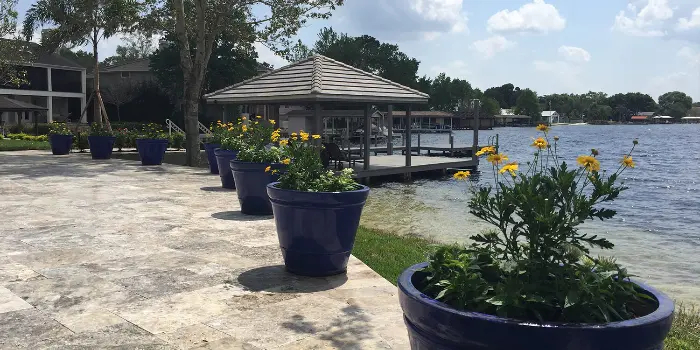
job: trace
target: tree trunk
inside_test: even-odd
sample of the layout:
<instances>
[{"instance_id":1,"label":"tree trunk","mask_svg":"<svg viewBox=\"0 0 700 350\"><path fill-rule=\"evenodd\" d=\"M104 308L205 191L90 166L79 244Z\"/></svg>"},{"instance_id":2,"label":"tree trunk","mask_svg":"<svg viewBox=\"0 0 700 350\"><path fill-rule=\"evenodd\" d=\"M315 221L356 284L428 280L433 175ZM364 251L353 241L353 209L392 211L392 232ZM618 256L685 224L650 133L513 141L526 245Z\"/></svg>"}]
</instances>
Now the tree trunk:
<instances>
[{"instance_id":1,"label":"tree trunk","mask_svg":"<svg viewBox=\"0 0 700 350\"><path fill-rule=\"evenodd\" d=\"M100 105L99 103L100 99L98 98L99 90L99 62L97 46L97 33L93 30L93 54L95 59L94 64L93 77L94 75L93 84L93 96L95 97L93 101L93 122L101 125L102 121L102 117Z\"/></svg>"},{"instance_id":2,"label":"tree trunk","mask_svg":"<svg viewBox=\"0 0 700 350\"><path fill-rule=\"evenodd\" d=\"M198 121L199 107L199 97L198 93L199 89L189 89L185 89L184 117L186 137L186 166L198 166L199 164L200 153Z\"/></svg>"}]
</instances>

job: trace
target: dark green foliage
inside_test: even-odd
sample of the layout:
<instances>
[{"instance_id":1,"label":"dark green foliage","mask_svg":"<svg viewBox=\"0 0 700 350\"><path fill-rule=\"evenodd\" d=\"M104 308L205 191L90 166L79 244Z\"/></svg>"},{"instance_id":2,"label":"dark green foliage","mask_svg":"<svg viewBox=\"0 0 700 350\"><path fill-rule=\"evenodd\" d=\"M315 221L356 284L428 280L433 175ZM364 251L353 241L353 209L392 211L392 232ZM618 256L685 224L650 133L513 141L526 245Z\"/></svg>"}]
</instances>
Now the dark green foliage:
<instances>
[{"instance_id":1,"label":"dark green foliage","mask_svg":"<svg viewBox=\"0 0 700 350\"><path fill-rule=\"evenodd\" d=\"M177 150L181 150L184 146L185 140L185 136L183 133L179 133L175 132L170 135L169 140L169 147Z\"/></svg>"},{"instance_id":2,"label":"dark green foliage","mask_svg":"<svg viewBox=\"0 0 700 350\"><path fill-rule=\"evenodd\" d=\"M74 138L73 139L73 148L78 149L81 153L90 148L89 147L88 136L89 136L88 132L81 132L77 134L76 134Z\"/></svg>"},{"instance_id":3,"label":"dark green foliage","mask_svg":"<svg viewBox=\"0 0 700 350\"><path fill-rule=\"evenodd\" d=\"M541 119L541 113L538 99L537 94L533 91L529 89L523 89L518 95L515 107L515 114L531 116L534 121Z\"/></svg>"},{"instance_id":4,"label":"dark green foliage","mask_svg":"<svg viewBox=\"0 0 700 350\"><path fill-rule=\"evenodd\" d=\"M49 135L72 135L73 133L67 126L65 123L55 122L49 125Z\"/></svg>"},{"instance_id":5,"label":"dark green foliage","mask_svg":"<svg viewBox=\"0 0 700 350\"><path fill-rule=\"evenodd\" d=\"M114 136L116 137L115 142L115 147L118 148L118 151L122 151L123 148L136 148L136 144L135 141L138 133L136 128L132 129L124 128L118 128L114 130Z\"/></svg>"},{"instance_id":6,"label":"dark green foliage","mask_svg":"<svg viewBox=\"0 0 700 350\"><path fill-rule=\"evenodd\" d=\"M663 115L668 115L674 118L679 119L686 116L692 107L692 98L684 93L679 91L674 91L663 94L659 98L659 113Z\"/></svg>"},{"instance_id":7,"label":"dark green foliage","mask_svg":"<svg viewBox=\"0 0 700 350\"><path fill-rule=\"evenodd\" d=\"M92 123L91 125L90 123L90 128L89 135L92 136L113 136L113 132L105 125L96 123Z\"/></svg>"},{"instance_id":8,"label":"dark green foliage","mask_svg":"<svg viewBox=\"0 0 700 350\"><path fill-rule=\"evenodd\" d=\"M143 126L137 133L137 138L144 139L168 139L168 135L166 133L163 129L161 125L153 123L150 123Z\"/></svg>"},{"instance_id":9,"label":"dark green foliage","mask_svg":"<svg viewBox=\"0 0 700 350\"><path fill-rule=\"evenodd\" d=\"M8 151L31 150L46 150L51 148L49 142L45 141L16 140L10 139L4 139L0 136L0 151Z\"/></svg>"}]
</instances>

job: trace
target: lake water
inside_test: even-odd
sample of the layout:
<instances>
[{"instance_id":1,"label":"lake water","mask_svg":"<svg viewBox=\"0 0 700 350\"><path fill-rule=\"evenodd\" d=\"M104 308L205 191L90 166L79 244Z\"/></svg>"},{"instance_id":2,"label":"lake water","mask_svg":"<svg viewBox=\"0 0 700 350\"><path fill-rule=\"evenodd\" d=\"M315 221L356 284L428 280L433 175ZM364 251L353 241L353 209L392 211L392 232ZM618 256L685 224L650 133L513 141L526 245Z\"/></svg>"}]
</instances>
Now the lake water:
<instances>
[{"instance_id":1,"label":"lake water","mask_svg":"<svg viewBox=\"0 0 700 350\"><path fill-rule=\"evenodd\" d=\"M591 148L598 149L602 168L615 171L621 158L632 145L632 140L636 138L640 141L633 155L637 168L625 170L621 178L629 188L610 207L618 212L614 218L603 222L597 221L584 224L581 230L606 237L615 244L615 249L603 253L615 256L631 273L659 288L678 300L700 304L700 181L700 125L636 125L614 126L570 125L553 127L550 136L560 136L559 156L574 164L577 156L590 153ZM441 179L421 179L408 183L387 183L373 188L362 218L363 225L396 233L424 236L443 242L468 242L469 236L488 228L487 224L468 213L467 201L469 197L466 184L446 177ZM480 132L480 145L486 144L489 137L498 134L500 151L522 164L531 159L534 150L529 146L538 133L534 128L499 128ZM477 181L494 183L490 164L482 161ZM448 135L421 135L421 144L446 144ZM455 145L471 145L472 131L455 131Z\"/></svg>"}]
</instances>

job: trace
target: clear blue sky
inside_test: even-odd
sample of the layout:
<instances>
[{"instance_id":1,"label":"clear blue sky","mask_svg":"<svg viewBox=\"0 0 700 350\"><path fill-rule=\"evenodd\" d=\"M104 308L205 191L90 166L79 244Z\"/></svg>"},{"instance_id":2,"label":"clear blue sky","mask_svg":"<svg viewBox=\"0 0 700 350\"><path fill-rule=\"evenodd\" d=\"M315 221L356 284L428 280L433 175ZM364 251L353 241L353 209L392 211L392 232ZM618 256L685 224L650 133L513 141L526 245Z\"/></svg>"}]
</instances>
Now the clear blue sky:
<instances>
[{"instance_id":1,"label":"clear blue sky","mask_svg":"<svg viewBox=\"0 0 700 350\"><path fill-rule=\"evenodd\" d=\"M407 54L421 61L419 74L433 76L443 72L450 76L465 79L481 89L510 82L523 88L530 87L539 93L603 91L609 93L638 91L649 94L656 99L666 91L681 90L700 102L700 1L695 0L357 0L346 0L346 5L338 9L330 20L313 21L299 33L299 38L308 45L313 44L320 29L325 26L353 35L369 34L383 41L395 43ZM261 47L260 58L278 67L286 63ZM103 43L101 55L105 57L113 54L119 38ZM32 4L33 0L19 0L20 15Z\"/></svg>"}]
</instances>

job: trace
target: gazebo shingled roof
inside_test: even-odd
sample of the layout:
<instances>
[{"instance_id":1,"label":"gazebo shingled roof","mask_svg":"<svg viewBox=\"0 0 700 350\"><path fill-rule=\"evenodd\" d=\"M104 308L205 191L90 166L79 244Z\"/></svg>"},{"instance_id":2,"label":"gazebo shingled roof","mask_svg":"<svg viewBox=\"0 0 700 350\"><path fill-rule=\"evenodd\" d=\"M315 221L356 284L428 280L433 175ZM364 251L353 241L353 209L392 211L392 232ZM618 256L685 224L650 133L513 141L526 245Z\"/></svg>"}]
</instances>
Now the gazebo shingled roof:
<instances>
[{"instance_id":1,"label":"gazebo shingled roof","mask_svg":"<svg viewBox=\"0 0 700 350\"><path fill-rule=\"evenodd\" d=\"M304 102L328 102L402 104L424 104L428 102L429 95L321 55L315 55L308 58L220 90L209 93L204 96L208 102L236 103L247 104L266 104Z\"/></svg>"},{"instance_id":2,"label":"gazebo shingled roof","mask_svg":"<svg viewBox=\"0 0 700 350\"><path fill-rule=\"evenodd\" d=\"M0 112L21 112L40 111L44 111L48 110L48 108L17 100L4 96L0 96Z\"/></svg>"}]
</instances>

